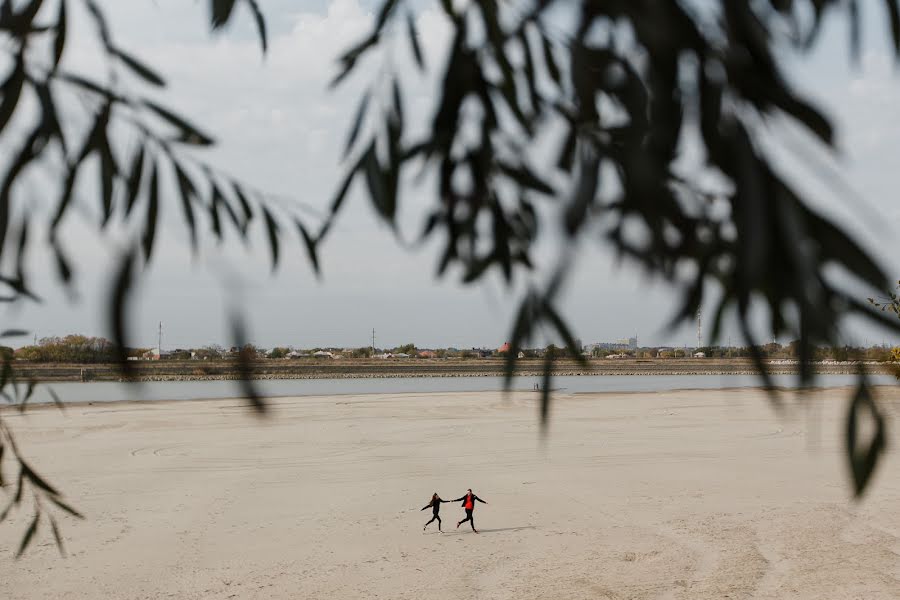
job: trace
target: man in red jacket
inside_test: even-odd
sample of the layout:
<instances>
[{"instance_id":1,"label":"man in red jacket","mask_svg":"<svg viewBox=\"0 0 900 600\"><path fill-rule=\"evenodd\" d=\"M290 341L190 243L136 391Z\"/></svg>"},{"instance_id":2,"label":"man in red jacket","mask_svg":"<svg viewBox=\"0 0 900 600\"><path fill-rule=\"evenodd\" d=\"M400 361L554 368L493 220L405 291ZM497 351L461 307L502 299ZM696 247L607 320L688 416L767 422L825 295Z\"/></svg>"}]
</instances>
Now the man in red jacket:
<instances>
[{"instance_id":1,"label":"man in red jacket","mask_svg":"<svg viewBox=\"0 0 900 600\"><path fill-rule=\"evenodd\" d=\"M456 499L452 502L462 501L461 505L465 510L466 518L457 523L457 528L463 523L469 521L474 533L478 533L474 525L473 513L474 507L474 502L476 501L487 504L486 502L473 493L471 489L468 489L466 495Z\"/></svg>"}]
</instances>

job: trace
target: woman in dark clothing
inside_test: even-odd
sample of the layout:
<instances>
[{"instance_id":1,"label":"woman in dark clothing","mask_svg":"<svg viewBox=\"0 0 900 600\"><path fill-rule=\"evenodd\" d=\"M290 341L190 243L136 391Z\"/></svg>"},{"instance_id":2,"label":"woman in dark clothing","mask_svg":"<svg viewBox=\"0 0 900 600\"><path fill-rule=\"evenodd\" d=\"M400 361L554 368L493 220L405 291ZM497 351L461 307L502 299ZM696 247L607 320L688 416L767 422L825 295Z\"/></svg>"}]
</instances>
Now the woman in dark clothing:
<instances>
[{"instance_id":1,"label":"woman in dark clothing","mask_svg":"<svg viewBox=\"0 0 900 600\"><path fill-rule=\"evenodd\" d=\"M451 502L462 501L461 505L465 510L466 518L457 523L457 528L463 523L469 521L474 533L478 533L474 525L473 510L474 512L474 502L476 501L487 504L487 502L481 499L474 494L471 489L468 489L466 495Z\"/></svg>"},{"instance_id":2,"label":"woman in dark clothing","mask_svg":"<svg viewBox=\"0 0 900 600\"><path fill-rule=\"evenodd\" d=\"M435 492L432 497L431 501L424 507L420 510L424 510L431 507L433 511L433 518L427 522L423 528L423 532L431 522L437 520L439 530L442 534L441 525L441 520L439 515L440 505L442 503L447 503L451 501L442 500L436 492Z\"/></svg>"}]
</instances>

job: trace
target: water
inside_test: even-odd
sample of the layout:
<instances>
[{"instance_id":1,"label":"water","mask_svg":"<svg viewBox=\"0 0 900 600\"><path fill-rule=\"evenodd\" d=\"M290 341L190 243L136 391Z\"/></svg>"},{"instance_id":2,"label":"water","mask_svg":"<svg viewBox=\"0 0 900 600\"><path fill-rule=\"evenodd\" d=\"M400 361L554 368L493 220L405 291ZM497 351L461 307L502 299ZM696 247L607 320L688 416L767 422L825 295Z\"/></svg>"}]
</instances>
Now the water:
<instances>
[{"instance_id":1,"label":"water","mask_svg":"<svg viewBox=\"0 0 900 600\"><path fill-rule=\"evenodd\" d=\"M503 381L501 377L427 377L415 378L264 380L256 382L260 394L267 397L363 394L497 391L502 389ZM105 402L135 400L185 400L239 397L243 394L235 381L192 381L188 382L157 382L134 384L112 382L60 383L42 385L37 388L30 402L39 403L53 401L47 389L52 388L63 402ZM760 377L749 375L652 375L640 376L612 375L608 376L559 376L553 378L553 388L566 393L607 392L657 392L687 389L753 388L763 385ZM855 375L820 375L814 384L819 387L836 387L852 385L857 381ZM512 389L525 391L532 390L539 377L516 377ZM797 387L797 377L790 375L776 375L771 378L777 386ZM896 384L894 377L881 375L870 377L873 384L882 385Z\"/></svg>"}]
</instances>

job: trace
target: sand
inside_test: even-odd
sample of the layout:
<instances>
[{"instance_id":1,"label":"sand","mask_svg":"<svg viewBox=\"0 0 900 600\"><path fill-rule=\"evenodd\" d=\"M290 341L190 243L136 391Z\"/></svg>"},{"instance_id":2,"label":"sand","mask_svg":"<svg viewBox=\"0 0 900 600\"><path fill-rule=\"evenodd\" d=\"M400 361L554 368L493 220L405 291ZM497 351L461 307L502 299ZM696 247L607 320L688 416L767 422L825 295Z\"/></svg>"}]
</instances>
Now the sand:
<instances>
[{"instance_id":1,"label":"sand","mask_svg":"<svg viewBox=\"0 0 900 600\"><path fill-rule=\"evenodd\" d=\"M12 555L28 520L22 513L0 527L0 589L4 598L179 598L463 599L602 598L734 599L739 598L900 598L900 465L897 434L864 502L852 502L841 440L847 390L828 390L786 417L777 417L759 390L559 396L546 443L541 443L536 421L535 393L506 398L492 393L354 396L279 399L264 422L249 415L241 400L76 406L62 414L48 407L17 416L6 413L24 451L88 518L84 521L61 518L68 558L60 558L47 528L24 558L14 562ZM435 490L445 498L458 498L468 486L488 502L474 511L480 535L454 527L463 510L456 504L443 505L444 534L421 530L431 511L420 511ZM881 391L889 413L900 414L900 389Z\"/></svg>"}]
</instances>

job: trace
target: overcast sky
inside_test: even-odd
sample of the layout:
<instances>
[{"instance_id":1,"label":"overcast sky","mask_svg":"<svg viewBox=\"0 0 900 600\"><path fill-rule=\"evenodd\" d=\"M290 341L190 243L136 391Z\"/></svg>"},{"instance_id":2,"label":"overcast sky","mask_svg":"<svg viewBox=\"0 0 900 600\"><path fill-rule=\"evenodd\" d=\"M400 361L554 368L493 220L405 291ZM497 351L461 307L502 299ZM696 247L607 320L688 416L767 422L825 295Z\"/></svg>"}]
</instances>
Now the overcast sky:
<instances>
[{"instance_id":1,"label":"overcast sky","mask_svg":"<svg viewBox=\"0 0 900 600\"><path fill-rule=\"evenodd\" d=\"M150 272L140 286L133 316L136 345L153 346L158 322L164 322L164 348L230 343L226 326L229 303L237 300L249 319L252 341L262 346L366 346L375 327L379 347L413 342L420 346L497 346L507 338L518 288L509 289L494 276L478 286L463 287L456 274L436 280L437 246L407 249L375 217L363 196L356 191L339 226L321 250L324 276L317 282L299 244L285 246L285 260L275 275L268 273L266 244L220 248L210 243L196 259L187 251L187 234L171 213L162 233ZM270 52L263 58L247 13L224 35L210 35L205 3L176 0L104 0L116 37L125 47L167 76L165 100L218 137L218 146L203 157L248 183L306 205L311 223L328 206L342 172L340 154L362 85L373 75L369 72L335 92L326 88L336 71L335 56L363 34L372 22L371 1L261 0L270 28ZM791 65L796 81L836 118L841 150L835 166L866 204L818 181L806 165L787 163L799 185L815 193L817 207L846 224L867 247L874 249L893 278L900 278L896 232L900 231L900 206L893 195L900 182L900 119L900 79L887 51L888 30L880 12L867 13L863 58L857 67L848 60L844 22L833 21L815 52ZM578 267L562 304L579 337L587 343L637 335L642 344L694 344L694 326L672 332L664 328L676 307L677 291L643 275L627 262L619 265L601 245L578 248ZM114 243L97 237L84 216L66 224L66 242L79 264L78 301L70 301L54 282L49 257L37 253L32 260L45 301L41 306L19 306L4 313L4 325L34 330L39 337L77 332L106 336L105 291ZM447 29L439 13L427 2L417 18L430 65L438 64ZM410 75L410 113L422 123L434 82ZM406 194L402 221L405 239L412 240L429 196ZM73 65L91 66L90 46L77 39L71 49ZM848 331L860 341L881 342L883 333L851 322ZM799 133L786 126L775 133L776 140L804 144ZM403 38L395 45L396 56L409 54ZM543 263L552 262L553 249L547 244ZM407 59L397 57L396 64L406 71Z\"/></svg>"}]
</instances>

